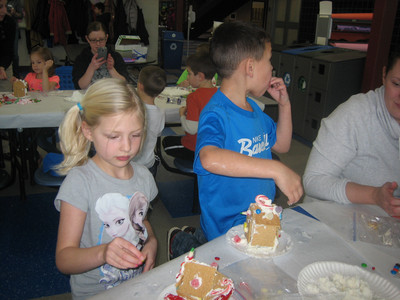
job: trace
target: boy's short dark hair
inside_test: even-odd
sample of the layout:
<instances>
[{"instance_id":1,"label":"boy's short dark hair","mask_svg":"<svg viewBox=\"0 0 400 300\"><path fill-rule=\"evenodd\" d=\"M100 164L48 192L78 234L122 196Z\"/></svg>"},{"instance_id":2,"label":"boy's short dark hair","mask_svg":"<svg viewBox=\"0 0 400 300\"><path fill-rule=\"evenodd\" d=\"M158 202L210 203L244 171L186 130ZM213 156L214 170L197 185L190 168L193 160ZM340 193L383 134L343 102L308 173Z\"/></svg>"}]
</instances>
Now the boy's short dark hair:
<instances>
[{"instance_id":1,"label":"boy's short dark hair","mask_svg":"<svg viewBox=\"0 0 400 300\"><path fill-rule=\"evenodd\" d=\"M230 77L244 59L249 58L253 58L258 61L262 58L266 47L266 43L270 43L271 41L269 34L262 28L251 24L239 21L224 23L217 27L211 40L210 49L211 58L216 66L218 75L222 77Z\"/></svg>"},{"instance_id":2,"label":"boy's short dark hair","mask_svg":"<svg viewBox=\"0 0 400 300\"><path fill-rule=\"evenodd\" d=\"M95 6L95 7L99 9L103 14L105 10L105 5L103 3L99 2L93 5Z\"/></svg>"},{"instance_id":3,"label":"boy's short dark hair","mask_svg":"<svg viewBox=\"0 0 400 300\"><path fill-rule=\"evenodd\" d=\"M199 71L200 72L204 74L206 79L211 80L214 76L216 72L216 68L209 54L196 53L189 56L186 61L186 65L190 68L195 75L197 75Z\"/></svg>"},{"instance_id":4,"label":"boy's short dark hair","mask_svg":"<svg viewBox=\"0 0 400 300\"><path fill-rule=\"evenodd\" d=\"M158 66L146 66L140 71L138 81L140 83L144 85L144 91L147 95L151 97L155 97L159 95L163 91L166 86L167 79L166 72Z\"/></svg>"}]
</instances>

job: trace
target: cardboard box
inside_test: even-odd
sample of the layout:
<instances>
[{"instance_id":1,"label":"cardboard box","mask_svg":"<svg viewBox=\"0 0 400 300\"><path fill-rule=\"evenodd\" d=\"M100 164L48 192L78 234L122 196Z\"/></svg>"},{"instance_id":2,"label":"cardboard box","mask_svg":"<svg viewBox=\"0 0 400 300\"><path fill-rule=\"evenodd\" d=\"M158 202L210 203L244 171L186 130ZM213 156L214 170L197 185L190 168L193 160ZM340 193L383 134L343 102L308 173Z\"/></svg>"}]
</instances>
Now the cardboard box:
<instances>
[{"instance_id":1,"label":"cardboard box","mask_svg":"<svg viewBox=\"0 0 400 300\"><path fill-rule=\"evenodd\" d=\"M115 45L115 50L121 54L125 61L130 62L146 62L147 58L148 47L141 44L140 36L128 35L120 35Z\"/></svg>"}]
</instances>

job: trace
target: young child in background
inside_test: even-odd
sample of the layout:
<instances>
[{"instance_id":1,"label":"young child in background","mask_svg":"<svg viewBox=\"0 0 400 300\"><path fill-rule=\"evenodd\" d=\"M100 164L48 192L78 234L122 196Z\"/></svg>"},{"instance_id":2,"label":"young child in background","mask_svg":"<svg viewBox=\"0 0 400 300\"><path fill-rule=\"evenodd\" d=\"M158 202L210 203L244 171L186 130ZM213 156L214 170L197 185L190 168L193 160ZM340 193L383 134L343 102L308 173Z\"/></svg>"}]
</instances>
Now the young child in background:
<instances>
[{"instance_id":1,"label":"young child in background","mask_svg":"<svg viewBox=\"0 0 400 300\"><path fill-rule=\"evenodd\" d=\"M288 205L296 203L303 194L303 190L300 176L279 161L271 159L271 149L279 153L289 151L292 135L291 107L288 94L282 79L272 77L271 53L271 43L268 34L261 28L241 22L223 23L215 30L210 48L210 55L217 68L217 72L222 78L221 87L203 110L200 118L195 157L194 170L198 177L201 229L191 230L171 229L168 234L170 257L177 257L202 243L201 238L211 240L225 233L234 226L244 223L246 217L240 213L246 211L257 195L262 194L271 199L275 197L275 183L288 198ZM246 96L250 93L258 98L267 91L278 102L279 116L277 124L259 108L257 104Z\"/></svg>"},{"instance_id":2,"label":"young child in background","mask_svg":"<svg viewBox=\"0 0 400 300\"><path fill-rule=\"evenodd\" d=\"M190 86L197 89L195 91L187 96L186 105L185 107L181 107L179 112L182 126L185 131L185 136L168 136L163 139L163 145L165 152L169 155L187 160L193 161L196 144L199 117L201 112L206 105L218 89L214 86L212 82L216 69L211 59L209 54L197 53L188 57L187 62L188 78Z\"/></svg>"},{"instance_id":3,"label":"young child in background","mask_svg":"<svg viewBox=\"0 0 400 300\"><path fill-rule=\"evenodd\" d=\"M33 50L30 55L32 68L33 72L28 73L24 79L28 84L28 91L42 91L46 92L58 89L60 86L59 84L60 80L59 76L55 75L55 70L54 59L51 51L47 48L42 47L38 47Z\"/></svg>"},{"instance_id":4,"label":"young child in background","mask_svg":"<svg viewBox=\"0 0 400 300\"><path fill-rule=\"evenodd\" d=\"M165 113L155 105L155 99L165 88L167 79L165 71L157 66L147 66L140 71L138 80L137 91L140 97L145 104L146 109L147 127L146 139L143 147L141 151L133 160L149 168L155 179L159 162L155 157L154 151L157 139L161 134L165 125Z\"/></svg>"},{"instance_id":5,"label":"young child in background","mask_svg":"<svg viewBox=\"0 0 400 300\"><path fill-rule=\"evenodd\" d=\"M181 75L178 80L176 84L181 87L189 87L190 85L188 78L188 69L186 68ZM199 44L196 49L196 54L201 54L208 55L209 53L209 43L201 43L203 44ZM218 76L217 74L214 74L214 76L212 80L213 85L216 86L217 82Z\"/></svg>"},{"instance_id":6,"label":"young child in background","mask_svg":"<svg viewBox=\"0 0 400 300\"><path fill-rule=\"evenodd\" d=\"M145 108L134 88L122 80L109 78L99 80L88 89L82 101L68 111L59 129L61 145L65 160L57 167L59 174L67 174L56 197L55 206L60 212L60 218L56 251L56 265L62 273L71 274L71 291L74 299L85 299L153 268L155 263L157 248L157 241L146 217L143 221L146 239L143 246L136 247L129 237L137 237L129 216L130 201L135 201L135 193L140 192L150 201L156 197L158 191L153 177L146 167L132 161L141 148L145 138ZM111 209L109 198L123 204ZM90 159L88 155L92 143L97 153ZM125 228L116 231L108 230L112 226Z\"/></svg>"},{"instance_id":7,"label":"young child in background","mask_svg":"<svg viewBox=\"0 0 400 300\"><path fill-rule=\"evenodd\" d=\"M111 14L109 13L105 13L105 7L104 3L100 2L97 3L93 5L93 11L95 15L95 20L99 22L103 23L104 26L107 32L109 31L109 25L111 18Z\"/></svg>"}]
</instances>

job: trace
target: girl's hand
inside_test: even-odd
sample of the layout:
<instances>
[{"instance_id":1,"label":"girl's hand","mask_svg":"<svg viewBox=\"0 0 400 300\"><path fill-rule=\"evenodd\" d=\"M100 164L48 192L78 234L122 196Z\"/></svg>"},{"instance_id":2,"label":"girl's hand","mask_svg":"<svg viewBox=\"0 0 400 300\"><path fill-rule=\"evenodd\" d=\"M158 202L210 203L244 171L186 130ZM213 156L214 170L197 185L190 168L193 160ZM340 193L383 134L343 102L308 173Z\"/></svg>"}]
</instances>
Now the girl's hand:
<instances>
[{"instance_id":1,"label":"girl's hand","mask_svg":"<svg viewBox=\"0 0 400 300\"><path fill-rule=\"evenodd\" d=\"M45 62L44 69L47 71L53 66L54 62L53 60L48 60L46 61Z\"/></svg>"},{"instance_id":2,"label":"girl's hand","mask_svg":"<svg viewBox=\"0 0 400 300\"><path fill-rule=\"evenodd\" d=\"M19 79L14 76L12 76L12 78L10 80L11 83L13 83Z\"/></svg>"},{"instance_id":3,"label":"girl's hand","mask_svg":"<svg viewBox=\"0 0 400 300\"><path fill-rule=\"evenodd\" d=\"M142 265L146 257L131 243L124 239L119 237L117 237L110 242L105 249L104 254L104 260L109 264L117 268L122 269L136 268L141 265Z\"/></svg>"},{"instance_id":4,"label":"girl's hand","mask_svg":"<svg viewBox=\"0 0 400 300\"><path fill-rule=\"evenodd\" d=\"M92 58L91 62L89 66L90 67L91 67L95 70L99 69L106 61L104 58L97 59L98 55L96 52Z\"/></svg>"},{"instance_id":5,"label":"girl's hand","mask_svg":"<svg viewBox=\"0 0 400 300\"><path fill-rule=\"evenodd\" d=\"M148 237L148 238L142 250L143 255L145 255L146 259L144 268L143 272L146 272L154 268L156 259L157 249L157 241L156 239L153 235L152 237Z\"/></svg>"},{"instance_id":6,"label":"girl's hand","mask_svg":"<svg viewBox=\"0 0 400 300\"><path fill-rule=\"evenodd\" d=\"M7 79L7 75L5 70L4 67L0 67L0 80L3 80Z\"/></svg>"},{"instance_id":7,"label":"girl's hand","mask_svg":"<svg viewBox=\"0 0 400 300\"><path fill-rule=\"evenodd\" d=\"M270 95L281 105L284 105L289 102L289 96L287 92L287 90L282 78L272 77L270 83L270 85L267 90Z\"/></svg>"},{"instance_id":8,"label":"girl's hand","mask_svg":"<svg viewBox=\"0 0 400 300\"><path fill-rule=\"evenodd\" d=\"M110 70L114 69L114 65L115 63L113 58L110 53L109 53L107 57L107 69Z\"/></svg>"}]
</instances>

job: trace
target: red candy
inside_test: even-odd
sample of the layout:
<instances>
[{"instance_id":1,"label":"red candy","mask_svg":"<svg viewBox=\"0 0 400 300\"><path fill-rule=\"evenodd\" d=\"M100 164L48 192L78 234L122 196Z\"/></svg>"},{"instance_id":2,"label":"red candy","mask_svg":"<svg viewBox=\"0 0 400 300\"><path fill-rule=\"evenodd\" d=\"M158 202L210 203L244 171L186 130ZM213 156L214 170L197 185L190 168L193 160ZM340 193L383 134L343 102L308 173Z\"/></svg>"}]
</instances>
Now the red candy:
<instances>
[{"instance_id":1,"label":"red candy","mask_svg":"<svg viewBox=\"0 0 400 300\"><path fill-rule=\"evenodd\" d=\"M195 278L191 280L190 285L194 288L196 289L197 288L200 286L200 282L198 278Z\"/></svg>"},{"instance_id":2,"label":"red candy","mask_svg":"<svg viewBox=\"0 0 400 300\"><path fill-rule=\"evenodd\" d=\"M235 235L233 239L234 242L236 243L240 243L241 242L241 238L237 235Z\"/></svg>"}]
</instances>

